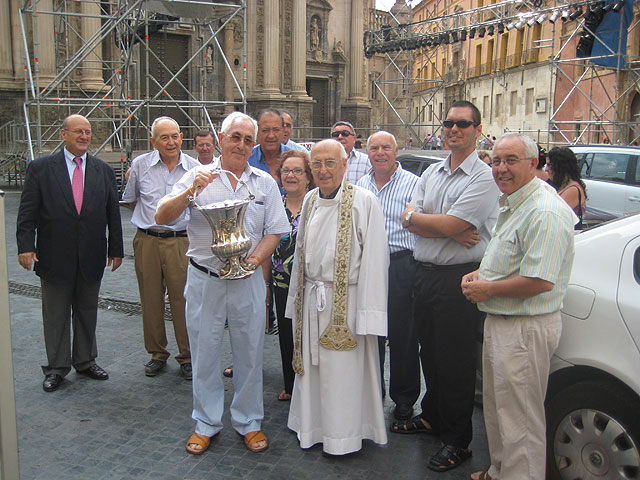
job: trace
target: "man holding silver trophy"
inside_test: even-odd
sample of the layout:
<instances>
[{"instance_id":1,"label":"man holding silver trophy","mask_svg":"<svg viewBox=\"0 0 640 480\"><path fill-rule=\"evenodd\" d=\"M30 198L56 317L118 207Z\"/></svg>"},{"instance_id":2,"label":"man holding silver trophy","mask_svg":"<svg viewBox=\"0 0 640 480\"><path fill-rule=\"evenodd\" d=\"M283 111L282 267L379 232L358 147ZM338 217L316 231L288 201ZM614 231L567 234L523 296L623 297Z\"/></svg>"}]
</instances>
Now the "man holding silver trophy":
<instances>
[{"instance_id":1,"label":"man holding silver trophy","mask_svg":"<svg viewBox=\"0 0 640 480\"><path fill-rule=\"evenodd\" d=\"M262 366L266 289L260 265L274 250L282 234L290 228L276 181L268 174L247 164L257 136L257 124L251 117L236 111L224 119L219 136L222 156L210 164L189 170L160 203L155 218L158 224L169 224L186 209L190 210L190 219L187 228L189 247L187 254L190 262L185 290L187 327L191 346L193 373L193 417L196 422L195 432L188 440L185 450L194 455L202 454L209 446L211 439L221 430L224 404L224 385L220 375L221 351L225 322L228 321L232 349L234 394L230 408L233 428L242 436L248 449L257 453L268 448L268 440L261 430L261 423L264 416Z\"/></svg>"}]
</instances>

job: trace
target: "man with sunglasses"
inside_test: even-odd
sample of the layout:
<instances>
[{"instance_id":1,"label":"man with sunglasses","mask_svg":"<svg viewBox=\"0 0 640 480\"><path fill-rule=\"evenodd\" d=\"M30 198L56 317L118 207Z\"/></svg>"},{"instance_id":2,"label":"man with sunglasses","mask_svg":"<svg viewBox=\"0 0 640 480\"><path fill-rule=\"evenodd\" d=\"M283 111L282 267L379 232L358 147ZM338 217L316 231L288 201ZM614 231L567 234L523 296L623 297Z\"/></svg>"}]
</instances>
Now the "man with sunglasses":
<instances>
[{"instance_id":1,"label":"man with sunglasses","mask_svg":"<svg viewBox=\"0 0 640 480\"><path fill-rule=\"evenodd\" d=\"M198 161L181 151L182 137L178 123L172 118L164 116L155 119L151 127L151 143L155 149L137 157L132 161L130 174L122 198L128 207L133 208L131 223L138 228L133 241L136 277L138 281L142 311L144 346L151 357L145 365L145 375L150 377L157 376L166 366L169 355L164 317L165 309L165 286L168 295L178 352L175 358L180 366L180 376L189 381L192 377L191 355L185 320L185 302L183 294L187 272L187 259L185 255L188 245L186 229L188 215L182 215L170 225L162 225L155 222L154 215L159 201L187 171L199 165Z\"/></svg>"},{"instance_id":2,"label":"man with sunglasses","mask_svg":"<svg viewBox=\"0 0 640 480\"><path fill-rule=\"evenodd\" d=\"M439 435L443 446L429 459L428 468L438 472L455 468L472 455L468 447L472 439L472 417L474 400L476 361L476 341L481 315L476 306L464 297L460 289L460 278L478 267L490 238L490 233L496 220L499 192L493 180L490 167L479 158L475 149L477 139L482 131L480 112L471 102L457 101L452 104L443 123L445 140L452 153L442 162L431 165L421 176L411 202L402 214L402 225L417 236L414 257L418 263L414 286L414 311L419 333L420 353L427 390L421 402L422 413L405 422L394 422L390 430L395 433L422 433Z\"/></svg>"},{"instance_id":3,"label":"man with sunglasses","mask_svg":"<svg viewBox=\"0 0 640 480\"><path fill-rule=\"evenodd\" d=\"M562 327L560 310L567 287L574 254L573 226L577 218L569 207L552 188L535 176L538 159L538 147L530 137L516 133L507 133L496 141L492 154L492 173L500 192L500 210L494 235L489 244L479 269L464 276L460 284L464 295L487 313L483 349L483 408L491 459L490 469L471 475L473 480L545 478L546 459L545 398L551 357L558 345Z\"/></svg>"},{"instance_id":4,"label":"man with sunglasses","mask_svg":"<svg viewBox=\"0 0 640 480\"><path fill-rule=\"evenodd\" d=\"M355 130L352 124L346 121L338 121L332 126L331 137L342 144L348 156L348 161L347 165L346 178L351 183L355 184L371 167L368 156L364 153L360 152L355 149L356 140L357 140Z\"/></svg>"},{"instance_id":5,"label":"man with sunglasses","mask_svg":"<svg viewBox=\"0 0 640 480\"><path fill-rule=\"evenodd\" d=\"M61 135L65 145L61 151L32 161L28 166L19 209L16 229L19 264L27 270L34 269L41 282L44 337L48 364L41 367L44 373L43 389L48 393L58 389L73 366L78 373L97 380L108 380L108 373L95 363L97 352L95 335L97 319L98 295L106 263L114 271L121 265L123 254L123 239L115 174L110 166L88 153L92 133L89 121L83 116L75 114L64 118ZM74 338L71 344L71 330Z\"/></svg>"},{"instance_id":6,"label":"man with sunglasses","mask_svg":"<svg viewBox=\"0 0 640 480\"><path fill-rule=\"evenodd\" d=\"M182 177L159 205L155 217L158 224L171 224L184 213L188 215L187 231L189 242L187 254L189 263L185 290L187 325L193 352L193 406L192 417L196 422L195 430L186 444L187 453L200 456L210 445L211 439L222 429L225 389L221 373L221 347L227 320L232 349L234 394L230 407L232 427L243 437L246 447L253 452L260 452L268 448L268 440L261 430L264 416L263 397L263 355L266 287L261 267L264 260L270 257L283 234L291 230L277 185L271 175L248 164L248 159L254 145L257 132L257 124L252 118L240 112L233 112L223 120L219 136L222 155L210 165L194 168ZM255 197L249 204L244 215L245 232L251 240L251 247L244 261L255 266L257 271L247 277L230 280L220 278L220 271L225 264L211 251L212 235L211 227L202 213L193 208L193 198L200 206L228 200L245 200L249 194L240 181L244 182ZM212 171L217 168L230 171L219 176Z\"/></svg>"}]
</instances>

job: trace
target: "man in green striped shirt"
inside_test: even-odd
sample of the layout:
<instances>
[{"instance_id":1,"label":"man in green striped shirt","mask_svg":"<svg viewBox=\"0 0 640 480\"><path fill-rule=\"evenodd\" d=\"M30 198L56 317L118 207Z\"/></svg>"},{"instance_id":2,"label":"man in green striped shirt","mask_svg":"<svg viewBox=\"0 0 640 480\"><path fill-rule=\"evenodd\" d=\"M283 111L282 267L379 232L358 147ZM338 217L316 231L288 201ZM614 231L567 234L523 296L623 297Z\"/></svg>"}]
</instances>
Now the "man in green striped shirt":
<instances>
[{"instance_id":1,"label":"man in green striped shirt","mask_svg":"<svg viewBox=\"0 0 640 480\"><path fill-rule=\"evenodd\" d=\"M487 314L485 323L483 353L483 406L492 466L486 471L472 475L471 479L540 479L545 477L545 455L546 451L544 401L551 357L559 342L561 331L560 310L567 286L574 255L574 216L566 203L549 187L534 176L538 160L538 150L534 140L524 135L509 132L496 141L492 154L492 173L501 192L499 214L495 230L478 270L463 277L461 286L465 296Z\"/></svg>"}]
</instances>

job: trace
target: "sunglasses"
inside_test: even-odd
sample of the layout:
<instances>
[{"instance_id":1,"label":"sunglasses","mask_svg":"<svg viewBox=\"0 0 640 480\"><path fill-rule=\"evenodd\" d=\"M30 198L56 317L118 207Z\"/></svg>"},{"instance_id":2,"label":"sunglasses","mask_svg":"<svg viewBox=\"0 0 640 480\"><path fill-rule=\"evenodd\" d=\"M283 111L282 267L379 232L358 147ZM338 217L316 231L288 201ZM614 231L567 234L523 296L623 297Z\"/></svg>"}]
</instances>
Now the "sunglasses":
<instances>
[{"instance_id":1,"label":"sunglasses","mask_svg":"<svg viewBox=\"0 0 640 480\"><path fill-rule=\"evenodd\" d=\"M336 138L340 137L338 136L348 137L354 135L354 134L346 130L341 130L339 131L335 131L331 133L331 137Z\"/></svg>"},{"instance_id":2,"label":"sunglasses","mask_svg":"<svg viewBox=\"0 0 640 480\"><path fill-rule=\"evenodd\" d=\"M444 120L442 125L446 128L453 128L454 125L461 129L465 129L473 125L475 128L478 124L472 121L464 120L455 121L451 120Z\"/></svg>"}]
</instances>

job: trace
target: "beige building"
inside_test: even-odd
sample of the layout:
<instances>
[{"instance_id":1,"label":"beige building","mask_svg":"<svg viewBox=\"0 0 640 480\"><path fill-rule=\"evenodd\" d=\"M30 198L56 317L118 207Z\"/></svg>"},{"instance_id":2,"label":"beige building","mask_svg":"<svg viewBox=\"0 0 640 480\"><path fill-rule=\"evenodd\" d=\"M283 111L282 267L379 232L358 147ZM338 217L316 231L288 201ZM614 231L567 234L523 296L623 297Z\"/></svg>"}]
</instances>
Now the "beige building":
<instances>
[{"instance_id":1,"label":"beige building","mask_svg":"<svg viewBox=\"0 0 640 480\"><path fill-rule=\"evenodd\" d=\"M586 5L575 7L560 1L546 1L533 11L530 6L516 2L489 0L462 0L449 3L438 0L424 0L413 9L412 23L415 35L448 34L446 42L441 36L432 46L415 50L412 94L414 111L423 134L438 133L441 120L451 102L462 98L472 102L481 110L484 134L496 137L506 131L523 131L542 144L558 142L599 142L607 135L611 141L626 143L638 138L638 124L635 116L640 106L637 60L638 51L637 32L631 27L627 44L627 62L620 71L596 67L576 56L576 48L585 20ZM561 20L581 9L582 16Z\"/></svg>"},{"instance_id":2,"label":"beige building","mask_svg":"<svg viewBox=\"0 0 640 480\"><path fill-rule=\"evenodd\" d=\"M308 140L326 137L335 120L350 120L365 136L372 125L371 114L372 100L368 61L364 55L363 36L375 14L375 0L279 0L225 1L225 6L211 7L208 0L129 0L124 2L43 0L4 0L0 5L0 124L27 122L35 154L57 147L59 122L69 113L78 112L90 116L96 132L93 149L120 151L147 149L148 128L153 118L163 114L173 115L183 127L186 139L192 138L198 128L218 125L228 111L245 109L250 115L265 107L285 108L295 115L293 139Z\"/></svg>"}]
</instances>

